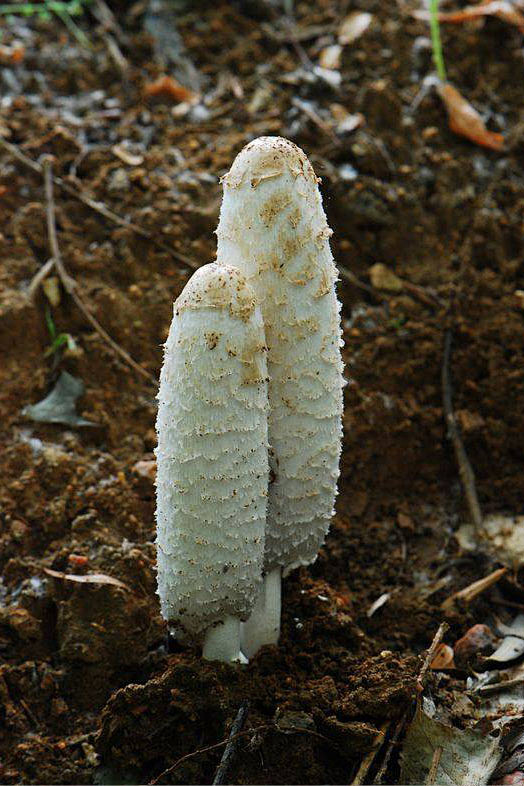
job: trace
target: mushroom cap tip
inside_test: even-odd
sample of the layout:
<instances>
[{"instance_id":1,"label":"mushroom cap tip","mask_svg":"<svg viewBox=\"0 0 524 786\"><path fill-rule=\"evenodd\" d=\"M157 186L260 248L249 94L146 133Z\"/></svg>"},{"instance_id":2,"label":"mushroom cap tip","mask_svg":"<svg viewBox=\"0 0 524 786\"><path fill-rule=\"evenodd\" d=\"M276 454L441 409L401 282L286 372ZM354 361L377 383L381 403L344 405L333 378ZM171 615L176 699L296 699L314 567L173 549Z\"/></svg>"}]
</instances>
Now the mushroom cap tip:
<instances>
[{"instance_id":1,"label":"mushroom cap tip","mask_svg":"<svg viewBox=\"0 0 524 786\"><path fill-rule=\"evenodd\" d=\"M230 170L222 179L225 186L235 188L243 182L246 176L250 179L251 186L255 187L262 181L289 172L296 177L300 175L311 181L316 185L318 181L316 177L312 166L304 152L295 144L286 138L277 136L261 136L248 143L236 157Z\"/></svg>"},{"instance_id":2,"label":"mushroom cap tip","mask_svg":"<svg viewBox=\"0 0 524 786\"><path fill-rule=\"evenodd\" d=\"M229 309L231 316L239 318L245 321L251 317L255 309L256 303L253 291L247 282L245 275L235 267L218 262L214 262L203 266L195 272L174 304L175 314L179 314L183 311L207 308L218 308Z\"/></svg>"}]
</instances>

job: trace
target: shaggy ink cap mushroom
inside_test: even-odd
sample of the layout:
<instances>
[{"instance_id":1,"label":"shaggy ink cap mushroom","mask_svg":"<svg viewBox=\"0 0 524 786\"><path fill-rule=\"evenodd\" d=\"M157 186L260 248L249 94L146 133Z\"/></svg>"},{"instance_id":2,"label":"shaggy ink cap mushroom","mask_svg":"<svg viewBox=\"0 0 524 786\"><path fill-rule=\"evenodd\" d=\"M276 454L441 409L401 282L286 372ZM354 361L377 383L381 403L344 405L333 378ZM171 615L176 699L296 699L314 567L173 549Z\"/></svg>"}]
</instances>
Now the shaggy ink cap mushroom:
<instances>
[{"instance_id":1,"label":"shaggy ink cap mushroom","mask_svg":"<svg viewBox=\"0 0 524 786\"><path fill-rule=\"evenodd\" d=\"M268 476L266 344L261 314L245 276L232 266L215 263L203 266L194 274L175 303L173 318L165 347L158 398L157 435L157 581L162 614L169 624L185 633L204 640L204 656L231 661L239 657L239 622L249 617L261 582L266 515Z\"/></svg>"},{"instance_id":2,"label":"shaggy ink cap mushroom","mask_svg":"<svg viewBox=\"0 0 524 786\"><path fill-rule=\"evenodd\" d=\"M248 144L237 156L229 172L223 178L224 193L217 233L219 254L244 273L262 309L268 346L269 394L270 480L264 568L266 573L265 587L255 615L245 628L267 626L261 638L254 630L246 636L258 640L245 643L246 650L278 640L279 576L315 560L328 530L335 500L341 450L343 367L341 356L340 306L335 289L337 274L329 244L330 235L316 176L305 154L290 141L277 137L261 137ZM264 606L273 605L273 620L263 622Z\"/></svg>"}]
</instances>

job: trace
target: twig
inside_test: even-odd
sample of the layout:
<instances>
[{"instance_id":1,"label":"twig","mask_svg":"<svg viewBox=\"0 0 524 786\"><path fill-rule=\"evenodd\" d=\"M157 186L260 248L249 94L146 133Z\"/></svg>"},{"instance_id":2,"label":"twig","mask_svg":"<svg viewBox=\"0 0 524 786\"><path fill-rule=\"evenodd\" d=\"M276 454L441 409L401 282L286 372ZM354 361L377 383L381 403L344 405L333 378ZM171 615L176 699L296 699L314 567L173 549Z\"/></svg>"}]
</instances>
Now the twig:
<instances>
[{"instance_id":1,"label":"twig","mask_svg":"<svg viewBox=\"0 0 524 786\"><path fill-rule=\"evenodd\" d=\"M408 293L425 305L431 308L440 307L444 307L445 303L439 298L437 294L405 280L401 279L403 287ZM376 299L384 303L388 303L391 296L389 296L369 285L363 282L347 268L341 265L337 265L341 278L345 279L364 291L368 292Z\"/></svg>"},{"instance_id":2,"label":"twig","mask_svg":"<svg viewBox=\"0 0 524 786\"><path fill-rule=\"evenodd\" d=\"M363 760L350 786L360 786L363 784L371 766L383 744L389 724L389 722L385 722L381 727L374 740L372 748Z\"/></svg>"},{"instance_id":3,"label":"twig","mask_svg":"<svg viewBox=\"0 0 524 786\"><path fill-rule=\"evenodd\" d=\"M332 129L308 103L297 97L293 96L291 99L291 103L301 111L319 128L327 135L328 135L334 144L339 148L342 144L340 139L335 134Z\"/></svg>"},{"instance_id":4,"label":"twig","mask_svg":"<svg viewBox=\"0 0 524 786\"><path fill-rule=\"evenodd\" d=\"M476 693L484 695L487 695L499 692L509 688L521 685L524 683L524 676L523 676L511 679L499 681L499 682L479 687L475 692Z\"/></svg>"},{"instance_id":5,"label":"twig","mask_svg":"<svg viewBox=\"0 0 524 786\"><path fill-rule=\"evenodd\" d=\"M466 498L472 522L477 533L482 529L482 514L476 490L474 473L463 444L459 431L453 409L452 400L450 368L452 337L452 329L448 328L445 335L442 371L442 389L444 414L447 427L447 436L452 442L458 467L459 473Z\"/></svg>"},{"instance_id":6,"label":"twig","mask_svg":"<svg viewBox=\"0 0 524 786\"><path fill-rule=\"evenodd\" d=\"M396 725L387 745L387 748L381 765L373 781L374 784L381 784L384 777L394 748L397 744L400 736L403 731L408 720L408 716L411 710L406 710Z\"/></svg>"},{"instance_id":7,"label":"twig","mask_svg":"<svg viewBox=\"0 0 524 786\"><path fill-rule=\"evenodd\" d=\"M432 760L431 766L425 781L425 784L429 785L434 784L437 774L438 769L443 751L443 747L440 746L435 749Z\"/></svg>"},{"instance_id":8,"label":"twig","mask_svg":"<svg viewBox=\"0 0 524 786\"><path fill-rule=\"evenodd\" d=\"M499 581L507 572L508 568L504 567L494 571L487 576L472 583L463 589L453 594L442 603L440 607L443 610L448 610L454 606L457 600L465 603L469 603L476 597Z\"/></svg>"},{"instance_id":9,"label":"twig","mask_svg":"<svg viewBox=\"0 0 524 786\"><path fill-rule=\"evenodd\" d=\"M341 265L337 265L341 277L353 284L362 290L365 291L380 301L386 303L387 299L372 287L363 282L347 268Z\"/></svg>"},{"instance_id":10,"label":"twig","mask_svg":"<svg viewBox=\"0 0 524 786\"><path fill-rule=\"evenodd\" d=\"M172 765L163 771L154 779L149 782L149 786L156 786L161 779L170 774L184 762L205 753L216 750L237 738L248 735L254 735L263 731L274 731L286 734L296 733L300 733L315 737L331 745L340 753L340 749L333 741L321 734L312 730L305 728L293 726L282 729L275 722L258 726L229 735L229 737L217 743L205 747L189 753L181 757Z\"/></svg>"},{"instance_id":11,"label":"twig","mask_svg":"<svg viewBox=\"0 0 524 786\"><path fill-rule=\"evenodd\" d=\"M448 623L442 622L439 627L427 652L417 679L416 685L419 695L424 691L424 680L427 673L434 658L436 651L443 639L445 634L449 628Z\"/></svg>"},{"instance_id":12,"label":"twig","mask_svg":"<svg viewBox=\"0 0 524 786\"><path fill-rule=\"evenodd\" d=\"M241 705L235 720L232 725L228 741L221 760L214 777L213 786L225 784L228 774L236 755L238 746L239 739L237 735L243 728L245 724L249 710L249 703L246 699Z\"/></svg>"},{"instance_id":13,"label":"twig","mask_svg":"<svg viewBox=\"0 0 524 786\"><path fill-rule=\"evenodd\" d=\"M124 33L115 16L104 0L95 0L94 6L89 7L91 11L99 23L105 28L112 31L120 42L124 44L128 44L128 38Z\"/></svg>"},{"instance_id":14,"label":"twig","mask_svg":"<svg viewBox=\"0 0 524 786\"><path fill-rule=\"evenodd\" d=\"M39 287L47 276L55 266L54 258L51 258L39 269L32 279L28 287L27 294L32 299L36 293Z\"/></svg>"},{"instance_id":15,"label":"twig","mask_svg":"<svg viewBox=\"0 0 524 786\"><path fill-rule=\"evenodd\" d=\"M140 226L118 215L104 205L83 194L61 178L53 175L53 182L65 192L111 222L128 229L140 236L145 238L157 248L168 254L177 261L193 270L199 269L199 265L191 259L161 242L151 233ZM0 136L0 145L18 161L42 177L43 170L41 165L25 155L17 146L9 142Z\"/></svg>"},{"instance_id":16,"label":"twig","mask_svg":"<svg viewBox=\"0 0 524 786\"><path fill-rule=\"evenodd\" d=\"M48 235L54 266L66 291L72 298L79 309L110 348L130 366L156 386L156 379L132 358L129 353L114 341L91 313L88 309L78 292L76 282L67 272L62 260L58 243L56 228L53 188L52 160L50 156L45 156L42 166L44 177L46 200L46 214Z\"/></svg>"}]
</instances>

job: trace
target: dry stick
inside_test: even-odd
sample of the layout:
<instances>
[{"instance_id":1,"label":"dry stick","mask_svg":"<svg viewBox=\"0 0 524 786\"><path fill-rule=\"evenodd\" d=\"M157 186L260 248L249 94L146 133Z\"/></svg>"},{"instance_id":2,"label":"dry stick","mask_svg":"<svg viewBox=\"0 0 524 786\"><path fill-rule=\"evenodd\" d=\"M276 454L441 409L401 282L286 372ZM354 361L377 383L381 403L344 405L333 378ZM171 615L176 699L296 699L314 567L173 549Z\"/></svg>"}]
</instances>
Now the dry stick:
<instances>
[{"instance_id":1,"label":"dry stick","mask_svg":"<svg viewBox=\"0 0 524 786\"><path fill-rule=\"evenodd\" d=\"M42 164L45 185L47 229L54 266L66 291L72 298L77 306L96 331L115 353L121 357L126 363L156 386L156 379L134 360L129 353L114 341L90 312L77 291L76 282L70 277L65 268L61 256L56 232L55 209L53 191L52 161L50 156L46 156Z\"/></svg>"},{"instance_id":2,"label":"dry stick","mask_svg":"<svg viewBox=\"0 0 524 786\"><path fill-rule=\"evenodd\" d=\"M389 724L387 721L381 727L374 740L372 748L363 760L350 786L361 786L365 781L371 766L382 746L384 741Z\"/></svg>"},{"instance_id":3,"label":"dry stick","mask_svg":"<svg viewBox=\"0 0 524 786\"><path fill-rule=\"evenodd\" d=\"M457 601L465 603L469 603L480 594L498 582L508 571L508 567L504 567L495 570L487 576L470 584L463 589L455 593L441 603L440 608L445 611L451 609Z\"/></svg>"},{"instance_id":4,"label":"dry stick","mask_svg":"<svg viewBox=\"0 0 524 786\"><path fill-rule=\"evenodd\" d=\"M403 288L416 299L431 308L440 307L444 307L445 303L434 293L423 289L423 288L402 279ZM341 265L337 265L341 278L345 279L364 291L368 292L376 299L383 303L389 303L388 296L363 282L347 268Z\"/></svg>"},{"instance_id":5,"label":"dry stick","mask_svg":"<svg viewBox=\"0 0 524 786\"><path fill-rule=\"evenodd\" d=\"M27 291L28 296L32 299L35 295L39 287L47 276L55 266L55 262L53 258L51 258L42 266L32 278Z\"/></svg>"},{"instance_id":6,"label":"dry stick","mask_svg":"<svg viewBox=\"0 0 524 786\"><path fill-rule=\"evenodd\" d=\"M274 727L271 725L264 725L247 730L241 731L237 734L219 742L196 750L181 757L172 765L163 771L155 778L149 782L149 786L154 786L165 776L173 773L183 762L196 757L200 755L217 749L227 744L234 739L252 733L254 734L260 731L269 729Z\"/></svg>"},{"instance_id":7,"label":"dry stick","mask_svg":"<svg viewBox=\"0 0 524 786\"><path fill-rule=\"evenodd\" d=\"M439 627L427 652L416 683L417 690L420 696L424 688L424 680L427 673L434 658L437 649L442 641L445 634L449 628L448 622L442 622Z\"/></svg>"},{"instance_id":8,"label":"dry stick","mask_svg":"<svg viewBox=\"0 0 524 786\"><path fill-rule=\"evenodd\" d=\"M409 710L406 710L396 725L387 745L386 751L381 765L373 781L374 784L381 784L386 773L393 749L397 744L400 736L404 729L408 719Z\"/></svg>"},{"instance_id":9,"label":"dry stick","mask_svg":"<svg viewBox=\"0 0 524 786\"><path fill-rule=\"evenodd\" d=\"M342 143L327 123L322 119L318 113L309 106L305 101L293 96L291 99L291 103L302 112L319 128L331 139L335 146L340 147Z\"/></svg>"},{"instance_id":10,"label":"dry stick","mask_svg":"<svg viewBox=\"0 0 524 786\"><path fill-rule=\"evenodd\" d=\"M53 182L69 195L78 200L95 212L113 223L123 227L146 239L156 247L168 254L178 262L194 270L200 267L196 262L159 241L154 235L140 226L118 215L104 205L86 196L58 176L53 176ZM0 145L17 160L25 166L41 176L43 175L43 170L40 164L34 161L19 150L17 146L7 141L0 136Z\"/></svg>"},{"instance_id":11,"label":"dry stick","mask_svg":"<svg viewBox=\"0 0 524 786\"><path fill-rule=\"evenodd\" d=\"M472 522L477 533L482 529L482 515L476 489L474 473L461 439L453 409L451 388L450 365L452 337L452 330L448 327L445 336L442 372L442 387L444 415L447 426L447 436L452 442L458 467L459 473L466 497Z\"/></svg>"},{"instance_id":12,"label":"dry stick","mask_svg":"<svg viewBox=\"0 0 524 786\"><path fill-rule=\"evenodd\" d=\"M249 701L245 700L241 705L231 728L230 735L221 760L214 777L213 786L225 784L228 774L236 755L238 747L239 739L237 735L243 728L245 724L249 710Z\"/></svg>"},{"instance_id":13,"label":"dry stick","mask_svg":"<svg viewBox=\"0 0 524 786\"><path fill-rule=\"evenodd\" d=\"M382 302L387 302L387 300L378 292L372 287L363 282L347 268L341 265L338 265L338 269L340 276L353 284L362 290L365 291Z\"/></svg>"},{"instance_id":14,"label":"dry stick","mask_svg":"<svg viewBox=\"0 0 524 786\"><path fill-rule=\"evenodd\" d=\"M443 747L441 745L435 749L433 756L432 762L426 779L424 784L434 784L437 775L438 769L443 751Z\"/></svg>"},{"instance_id":15,"label":"dry stick","mask_svg":"<svg viewBox=\"0 0 524 786\"><path fill-rule=\"evenodd\" d=\"M483 695L487 695L496 693L502 690L506 690L508 688L518 686L524 684L524 676L515 678L479 687L475 692Z\"/></svg>"}]
</instances>

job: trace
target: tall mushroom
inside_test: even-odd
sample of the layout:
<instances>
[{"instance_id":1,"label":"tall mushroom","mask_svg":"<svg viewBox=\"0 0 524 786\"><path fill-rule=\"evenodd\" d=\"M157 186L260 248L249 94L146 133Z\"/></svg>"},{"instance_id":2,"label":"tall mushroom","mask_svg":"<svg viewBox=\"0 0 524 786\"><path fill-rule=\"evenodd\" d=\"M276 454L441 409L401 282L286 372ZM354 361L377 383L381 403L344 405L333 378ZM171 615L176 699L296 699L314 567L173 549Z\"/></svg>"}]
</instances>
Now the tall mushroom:
<instances>
[{"instance_id":1,"label":"tall mushroom","mask_svg":"<svg viewBox=\"0 0 524 786\"><path fill-rule=\"evenodd\" d=\"M267 371L265 337L261 314L243 274L232 266L213 263L198 269L176 301L161 373L157 422L157 580L162 614L171 626L203 641L203 656L223 660L240 660L240 621L250 616L261 581L268 486L267 402Z\"/></svg>"},{"instance_id":2,"label":"tall mushroom","mask_svg":"<svg viewBox=\"0 0 524 786\"><path fill-rule=\"evenodd\" d=\"M328 241L331 234L322 205L317 178L305 154L290 141L277 137L261 137L248 144L237 156L228 174L223 177L224 193L218 229L218 254L244 273L261 306L268 343L270 479L266 533L264 588L250 621L243 626L243 650L249 657L263 644L278 642L280 626L280 575L314 561L327 533L335 500L341 444L343 369L341 354L340 306L335 293L336 270Z\"/></svg>"}]
</instances>

